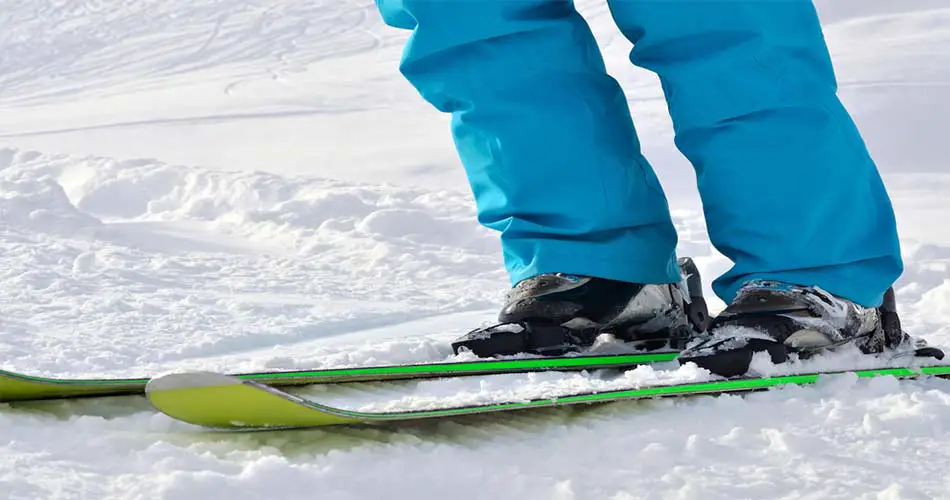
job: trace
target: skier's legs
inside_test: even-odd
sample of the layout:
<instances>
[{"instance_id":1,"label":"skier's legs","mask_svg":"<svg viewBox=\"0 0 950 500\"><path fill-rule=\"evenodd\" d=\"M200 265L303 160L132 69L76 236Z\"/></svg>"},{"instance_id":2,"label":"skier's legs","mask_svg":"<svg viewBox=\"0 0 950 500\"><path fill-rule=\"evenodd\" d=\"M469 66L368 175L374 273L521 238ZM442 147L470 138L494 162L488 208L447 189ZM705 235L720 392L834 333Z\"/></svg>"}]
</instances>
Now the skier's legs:
<instances>
[{"instance_id":1,"label":"skier's legs","mask_svg":"<svg viewBox=\"0 0 950 500\"><path fill-rule=\"evenodd\" d=\"M607 75L598 48L587 26L568 0L376 0L387 24L414 30L402 56L401 71L426 99L441 111L453 113L452 132L477 202L479 222L501 232L505 261L513 283L543 273L559 272L643 283L665 283L680 280L674 254L676 238L664 196L653 171L641 154L624 95L616 81Z\"/></svg>"},{"instance_id":2,"label":"skier's legs","mask_svg":"<svg viewBox=\"0 0 950 500\"><path fill-rule=\"evenodd\" d=\"M718 249L736 264L713 285L718 295L729 303L742 283L755 279L770 279L819 287L864 305L875 306L902 270L893 210L879 175L854 124L836 96L836 81L815 10L811 0L613 0L610 7L619 26L636 45L631 54L632 63L659 73L674 123L677 145L695 166L711 239Z\"/></svg>"}]
</instances>

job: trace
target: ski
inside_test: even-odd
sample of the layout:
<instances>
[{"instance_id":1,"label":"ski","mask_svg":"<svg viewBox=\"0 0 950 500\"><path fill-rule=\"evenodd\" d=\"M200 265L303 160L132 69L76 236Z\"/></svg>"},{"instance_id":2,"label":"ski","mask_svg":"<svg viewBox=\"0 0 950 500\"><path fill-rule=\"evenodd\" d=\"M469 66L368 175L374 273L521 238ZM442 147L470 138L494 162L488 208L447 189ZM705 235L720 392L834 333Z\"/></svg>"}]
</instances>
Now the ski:
<instances>
[{"instance_id":1,"label":"ski","mask_svg":"<svg viewBox=\"0 0 950 500\"><path fill-rule=\"evenodd\" d=\"M177 420L205 427L231 429L279 429L316 427L349 424L379 424L413 420L571 405L654 398L751 392L791 384L801 385L816 383L821 377L852 372L862 378L889 376L905 379L926 376L950 378L950 365L937 366L884 368L800 374L765 378L749 377L705 382L643 387L611 391L578 393L545 399L421 410L386 412L353 411L327 405L315 400L299 397L257 382L226 375L203 372L173 374L151 379L146 389L148 399L160 411Z\"/></svg>"},{"instance_id":2,"label":"ski","mask_svg":"<svg viewBox=\"0 0 950 500\"><path fill-rule=\"evenodd\" d=\"M374 366L292 371L272 371L232 374L235 378L277 387L301 385L359 382L388 381L546 371L574 371L616 368L630 368L644 364L674 361L678 354L674 350L634 354L586 355L540 358L496 359L462 362L449 362ZM129 395L143 395L149 378L78 378L74 379L41 377L0 370L0 402Z\"/></svg>"}]
</instances>

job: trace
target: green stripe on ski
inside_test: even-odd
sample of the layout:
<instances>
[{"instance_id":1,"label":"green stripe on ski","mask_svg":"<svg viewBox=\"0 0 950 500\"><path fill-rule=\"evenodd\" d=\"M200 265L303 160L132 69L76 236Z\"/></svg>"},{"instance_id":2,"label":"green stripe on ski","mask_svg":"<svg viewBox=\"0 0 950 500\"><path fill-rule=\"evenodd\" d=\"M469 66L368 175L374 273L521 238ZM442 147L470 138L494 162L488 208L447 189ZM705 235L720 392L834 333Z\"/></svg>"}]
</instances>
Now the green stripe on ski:
<instances>
[{"instance_id":1,"label":"green stripe on ski","mask_svg":"<svg viewBox=\"0 0 950 500\"><path fill-rule=\"evenodd\" d=\"M428 378L555 370L574 370L616 368L625 368L643 364L674 361L678 354L674 352L616 355L596 355L565 357L497 360L345 368L316 370L244 373L232 375L244 380L252 380L273 386L283 386ZM67 379L38 377L0 370L0 402L42 399L137 394L143 394L148 378L106 379Z\"/></svg>"},{"instance_id":2,"label":"green stripe on ski","mask_svg":"<svg viewBox=\"0 0 950 500\"><path fill-rule=\"evenodd\" d=\"M570 405L663 397L746 392L793 384L802 385L816 383L821 377L845 373L853 373L860 377L892 376L900 378L912 378L926 375L950 378L950 366L931 366L916 368L887 368L825 373L813 373L764 378L747 378L576 394L519 402L511 402L438 409L395 412L363 412L332 407L313 400L298 397L271 387L225 375L209 373L189 373L168 375L154 379L147 387L148 398L160 411L179 420L201 426L220 428L293 428L362 423L378 423Z\"/></svg>"}]
</instances>

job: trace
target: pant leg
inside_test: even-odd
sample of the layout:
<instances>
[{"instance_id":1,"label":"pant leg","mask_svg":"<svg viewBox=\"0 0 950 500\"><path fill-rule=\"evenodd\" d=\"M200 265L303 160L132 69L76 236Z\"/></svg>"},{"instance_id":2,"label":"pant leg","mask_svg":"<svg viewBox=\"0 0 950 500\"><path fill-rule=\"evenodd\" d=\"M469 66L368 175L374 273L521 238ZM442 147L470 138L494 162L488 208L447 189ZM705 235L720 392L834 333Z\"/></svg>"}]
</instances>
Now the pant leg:
<instances>
[{"instance_id":1,"label":"pant leg","mask_svg":"<svg viewBox=\"0 0 950 500\"><path fill-rule=\"evenodd\" d=\"M544 272L562 272L648 283L672 282L679 278L675 260L676 237L664 194L648 162L642 157L624 94L615 80L608 76L590 29L569 1L560 0L376 0L386 22L412 31L399 69L429 103L452 116L452 133L475 198L480 223L500 232L505 261L513 283Z\"/></svg>"},{"instance_id":2,"label":"pant leg","mask_svg":"<svg viewBox=\"0 0 950 500\"><path fill-rule=\"evenodd\" d=\"M659 74L675 127L677 145L695 167L712 244L733 261L735 266L713 284L718 295L728 302L743 282L753 279L775 279L798 284L815 285L865 305L878 305L884 292L903 271L894 215L881 178L852 120L837 98L835 77L816 12L810 0L612 0L611 11L622 30L635 44L630 61Z\"/></svg>"}]
</instances>

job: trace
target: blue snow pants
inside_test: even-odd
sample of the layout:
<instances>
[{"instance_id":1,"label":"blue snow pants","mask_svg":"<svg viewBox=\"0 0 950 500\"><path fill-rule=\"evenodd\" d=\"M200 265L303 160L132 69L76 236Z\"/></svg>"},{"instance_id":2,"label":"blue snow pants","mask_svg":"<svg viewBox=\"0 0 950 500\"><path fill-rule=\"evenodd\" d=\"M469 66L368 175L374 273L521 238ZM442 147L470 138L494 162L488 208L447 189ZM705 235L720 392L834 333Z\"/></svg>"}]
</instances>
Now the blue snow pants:
<instances>
[{"instance_id":1,"label":"blue snow pants","mask_svg":"<svg viewBox=\"0 0 950 500\"><path fill-rule=\"evenodd\" d=\"M715 291L727 304L745 281L769 279L816 286L864 305L875 306L902 271L895 219L888 195L856 127L838 99L835 75L812 0L607 0L615 22L634 45L630 61L659 75L674 125L676 146L694 165L711 242L735 265L712 284ZM569 0L375 0L387 25L412 30L399 69L431 105L452 115L452 133L476 200L479 222L500 232L505 262L513 283L540 273L560 272L644 283L664 283L679 280L675 259L676 235L664 193L648 161L642 156L623 90L608 73L590 29Z\"/></svg>"}]
</instances>

